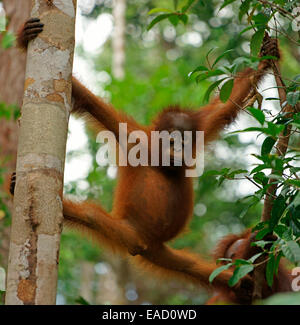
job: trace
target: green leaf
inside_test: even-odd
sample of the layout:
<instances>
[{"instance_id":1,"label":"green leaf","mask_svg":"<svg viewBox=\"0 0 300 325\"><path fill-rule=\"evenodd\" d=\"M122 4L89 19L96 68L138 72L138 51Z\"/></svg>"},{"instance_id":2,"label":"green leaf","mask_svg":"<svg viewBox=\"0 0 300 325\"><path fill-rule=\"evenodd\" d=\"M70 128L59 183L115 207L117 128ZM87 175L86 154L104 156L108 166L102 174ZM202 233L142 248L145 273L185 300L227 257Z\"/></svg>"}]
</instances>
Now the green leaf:
<instances>
[{"instance_id":1,"label":"green leaf","mask_svg":"<svg viewBox=\"0 0 300 325\"><path fill-rule=\"evenodd\" d=\"M223 75L225 73L222 70L218 69L214 70L212 70L204 72L198 75L196 78L197 83L208 78L209 78L213 76Z\"/></svg>"},{"instance_id":2,"label":"green leaf","mask_svg":"<svg viewBox=\"0 0 300 325\"><path fill-rule=\"evenodd\" d=\"M258 172L253 175L253 178L255 182L264 186L268 183L268 179L264 173L262 172Z\"/></svg>"},{"instance_id":3,"label":"green leaf","mask_svg":"<svg viewBox=\"0 0 300 325\"><path fill-rule=\"evenodd\" d=\"M298 113L294 115L293 118L294 122L298 123L299 125L300 123L300 113Z\"/></svg>"},{"instance_id":4,"label":"green leaf","mask_svg":"<svg viewBox=\"0 0 300 325\"><path fill-rule=\"evenodd\" d=\"M261 230L266 226L266 222L259 222L259 223L254 226L256 227L253 227L252 232L259 230Z\"/></svg>"},{"instance_id":5,"label":"green leaf","mask_svg":"<svg viewBox=\"0 0 300 325\"><path fill-rule=\"evenodd\" d=\"M300 206L300 192L297 192L297 193L294 198L292 204L294 204L292 205L296 207ZM300 171L300 167L299 169L296 170L299 171Z\"/></svg>"},{"instance_id":6,"label":"green leaf","mask_svg":"<svg viewBox=\"0 0 300 325\"><path fill-rule=\"evenodd\" d=\"M239 218L242 219L246 214L249 210L250 208L258 204L260 201L256 196L252 196L251 201L251 203L240 213Z\"/></svg>"},{"instance_id":7,"label":"green leaf","mask_svg":"<svg viewBox=\"0 0 300 325\"><path fill-rule=\"evenodd\" d=\"M262 239L268 234L272 232L273 231L269 228L265 228L263 229L257 233L256 237L254 237L258 240L261 240Z\"/></svg>"},{"instance_id":8,"label":"green leaf","mask_svg":"<svg viewBox=\"0 0 300 325\"><path fill-rule=\"evenodd\" d=\"M270 241L260 240L258 241L253 242L252 241L251 246L255 246L259 247L263 249L269 242Z\"/></svg>"},{"instance_id":9,"label":"green leaf","mask_svg":"<svg viewBox=\"0 0 300 325\"><path fill-rule=\"evenodd\" d=\"M261 29L254 33L251 39L250 44L251 54L255 56L257 56L259 52L263 40L264 34L264 29Z\"/></svg>"},{"instance_id":10,"label":"green leaf","mask_svg":"<svg viewBox=\"0 0 300 325\"><path fill-rule=\"evenodd\" d=\"M178 16L180 21L182 21L184 25L186 25L188 21L188 16L185 14L181 15Z\"/></svg>"},{"instance_id":11,"label":"green leaf","mask_svg":"<svg viewBox=\"0 0 300 325\"><path fill-rule=\"evenodd\" d=\"M273 203L273 206L271 212L271 217L269 221L269 225L272 230L274 229L274 228L278 223L286 208L285 198L281 195L279 195L275 200Z\"/></svg>"},{"instance_id":12,"label":"green leaf","mask_svg":"<svg viewBox=\"0 0 300 325\"><path fill-rule=\"evenodd\" d=\"M208 71L208 68L204 66L199 66L187 75L190 77L194 74L194 73L202 71Z\"/></svg>"},{"instance_id":13,"label":"green leaf","mask_svg":"<svg viewBox=\"0 0 300 325\"><path fill-rule=\"evenodd\" d=\"M202 174L202 177L212 176L221 175L222 173L221 171L217 170L209 170L205 172Z\"/></svg>"},{"instance_id":14,"label":"green leaf","mask_svg":"<svg viewBox=\"0 0 300 325\"><path fill-rule=\"evenodd\" d=\"M195 1L196 0L188 0L185 6L182 7L181 12L184 13L190 8Z\"/></svg>"},{"instance_id":15,"label":"green leaf","mask_svg":"<svg viewBox=\"0 0 300 325\"><path fill-rule=\"evenodd\" d=\"M291 221L290 222L290 226L293 232L293 233L297 238L300 237L300 222L293 216Z\"/></svg>"},{"instance_id":16,"label":"green leaf","mask_svg":"<svg viewBox=\"0 0 300 325\"><path fill-rule=\"evenodd\" d=\"M254 173L258 172L264 169L265 169L270 167L265 164L260 164L262 165L259 165L253 169L250 173L250 175Z\"/></svg>"},{"instance_id":17,"label":"green leaf","mask_svg":"<svg viewBox=\"0 0 300 325\"><path fill-rule=\"evenodd\" d=\"M289 92L287 95L287 101L289 105L294 106L296 105L300 97L300 92L299 90L294 92Z\"/></svg>"},{"instance_id":18,"label":"green leaf","mask_svg":"<svg viewBox=\"0 0 300 325\"><path fill-rule=\"evenodd\" d=\"M176 27L178 25L179 21L179 16L176 14L171 14L168 18L168 19L171 23L172 25Z\"/></svg>"},{"instance_id":19,"label":"green leaf","mask_svg":"<svg viewBox=\"0 0 300 325\"><path fill-rule=\"evenodd\" d=\"M266 277L267 283L271 288L273 284L274 275L275 271L275 258L273 254L272 253L269 257L269 259L266 266Z\"/></svg>"},{"instance_id":20,"label":"green leaf","mask_svg":"<svg viewBox=\"0 0 300 325\"><path fill-rule=\"evenodd\" d=\"M230 262L233 260L230 258L218 258L217 260L217 264L218 263L222 261Z\"/></svg>"},{"instance_id":21,"label":"green leaf","mask_svg":"<svg viewBox=\"0 0 300 325\"><path fill-rule=\"evenodd\" d=\"M233 264L236 266L244 265L248 265L250 264L251 266L251 262L247 261L249 260L240 259L236 259Z\"/></svg>"},{"instance_id":22,"label":"green leaf","mask_svg":"<svg viewBox=\"0 0 300 325\"><path fill-rule=\"evenodd\" d=\"M275 124L271 122L267 122L268 126L263 132L266 134L268 134L274 137L276 137L284 130L285 126L285 125L280 124Z\"/></svg>"},{"instance_id":23,"label":"green leaf","mask_svg":"<svg viewBox=\"0 0 300 325\"><path fill-rule=\"evenodd\" d=\"M220 97L221 101L225 103L229 98L231 94L234 83L234 80L232 79L230 79L224 83L220 91Z\"/></svg>"},{"instance_id":24,"label":"green leaf","mask_svg":"<svg viewBox=\"0 0 300 325\"><path fill-rule=\"evenodd\" d=\"M288 228L282 235L282 239L285 241L292 241L293 238L292 229Z\"/></svg>"},{"instance_id":25,"label":"green leaf","mask_svg":"<svg viewBox=\"0 0 300 325\"><path fill-rule=\"evenodd\" d=\"M19 107L17 105L13 105L13 114L14 120L16 120L21 116L21 112Z\"/></svg>"},{"instance_id":26,"label":"green leaf","mask_svg":"<svg viewBox=\"0 0 300 325\"><path fill-rule=\"evenodd\" d=\"M237 0L224 0L224 2L220 8L219 11L223 9L223 8L236 1Z\"/></svg>"},{"instance_id":27,"label":"green leaf","mask_svg":"<svg viewBox=\"0 0 300 325\"><path fill-rule=\"evenodd\" d=\"M275 56L270 55L266 55L264 56L259 57L255 58L252 58L253 61L257 61L272 60L277 60L279 59ZM276 87L270 87L273 88L278 88Z\"/></svg>"},{"instance_id":28,"label":"green leaf","mask_svg":"<svg viewBox=\"0 0 300 325\"><path fill-rule=\"evenodd\" d=\"M239 12L239 21L241 21L243 16L249 11L250 5L250 4L252 0L246 0L241 4Z\"/></svg>"},{"instance_id":29,"label":"green leaf","mask_svg":"<svg viewBox=\"0 0 300 325\"><path fill-rule=\"evenodd\" d=\"M284 182L287 184L289 184L298 188L300 188L300 180L293 179L289 179Z\"/></svg>"},{"instance_id":30,"label":"green leaf","mask_svg":"<svg viewBox=\"0 0 300 325\"><path fill-rule=\"evenodd\" d=\"M151 10L148 12L148 15L150 15L161 12L167 12L172 13L172 10L165 8L155 8Z\"/></svg>"},{"instance_id":31,"label":"green leaf","mask_svg":"<svg viewBox=\"0 0 300 325\"><path fill-rule=\"evenodd\" d=\"M218 180L218 186L222 186L221 185L225 180L226 178L224 176L220 176Z\"/></svg>"},{"instance_id":32,"label":"green leaf","mask_svg":"<svg viewBox=\"0 0 300 325\"><path fill-rule=\"evenodd\" d=\"M284 6L286 4L286 0L272 0L277 4L281 4L279 5Z\"/></svg>"},{"instance_id":33,"label":"green leaf","mask_svg":"<svg viewBox=\"0 0 300 325\"><path fill-rule=\"evenodd\" d=\"M246 32L253 29L253 26L249 26L245 28L238 34L241 35Z\"/></svg>"},{"instance_id":34,"label":"green leaf","mask_svg":"<svg viewBox=\"0 0 300 325\"><path fill-rule=\"evenodd\" d=\"M227 175L230 170L230 168L222 168L221 171L222 175Z\"/></svg>"},{"instance_id":35,"label":"green leaf","mask_svg":"<svg viewBox=\"0 0 300 325\"><path fill-rule=\"evenodd\" d=\"M275 174L268 174L270 175L266 176L268 178L274 180L273 183L277 183L281 181L284 181L284 178L282 176ZM279 166L275 166L277 168L281 170L279 171L282 171L282 161L281 161ZM279 160L277 160L275 161L275 165L277 164L278 161L279 163Z\"/></svg>"},{"instance_id":36,"label":"green leaf","mask_svg":"<svg viewBox=\"0 0 300 325\"><path fill-rule=\"evenodd\" d=\"M258 257L259 258L262 254L263 256L264 252L262 252L255 254L255 255L248 259L248 260L250 263L254 263Z\"/></svg>"},{"instance_id":37,"label":"green leaf","mask_svg":"<svg viewBox=\"0 0 300 325\"><path fill-rule=\"evenodd\" d=\"M232 277L230 279L228 283L230 287L232 287L237 284L239 280L252 271L253 271L254 267L253 265L243 265L241 266L236 268L234 272Z\"/></svg>"},{"instance_id":38,"label":"green leaf","mask_svg":"<svg viewBox=\"0 0 300 325\"><path fill-rule=\"evenodd\" d=\"M75 300L76 303L82 305L90 305L90 303L81 296Z\"/></svg>"},{"instance_id":39,"label":"green leaf","mask_svg":"<svg viewBox=\"0 0 300 325\"><path fill-rule=\"evenodd\" d=\"M284 233L289 229L286 226L282 225L277 225L274 228L274 232L279 236L277 237L282 238Z\"/></svg>"},{"instance_id":40,"label":"green leaf","mask_svg":"<svg viewBox=\"0 0 300 325\"><path fill-rule=\"evenodd\" d=\"M251 107L247 108L247 109L256 120L262 125L263 125L265 121L265 117L264 113L260 110L256 108L252 107Z\"/></svg>"},{"instance_id":41,"label":"green leaf","mask_svg":"<svg viewBox=\"0 0 300 325\"><path fill-rule=\"evenodd\" d=\"M270 136L266 138L263 143L261 149L261 153L262 157L264 155L268 155L271 151L273 147L276 142L276 141L272 136L271 138Z\"/></svg>"},{"instance_id":42,"label":"green leaf","mask_svg":"<svg viewBox=\"0 0 300 325\"><path fill-rule=\"evenodd\" d=\"M229 269L232 265L232 263L227 263L229 264L223 265L220 267L216 269L211 273L209 277L209 281L210 283L213 282L214 279L222 272Z\"/></svg>"},{"instance_id":43,"label":"green leaf","mask_svg":"<svg viewBox=\"0 0 300 325\"><path fill-rule=\"evenodd\" d=\"M1 43L1 47L4 49L7 49L13 46L15 41L15 39L16 39L14 34L10 32L5 32L3 35Z\"/></svg>"},{"instance_id":44,"label":"green leaf","mask_svg":"<svg viewBox=\"0 0 300 325\"><path fill-rule=\"evenodd\" d=\"M223 53L218 57L216 59L212 65L212 69L217 63L218 62L225 56L229 53L235 50L231 49L229 50L228 50Z\"/></svg>"},{"instance_id":45,"label":"green leaf","mask_svg":"<svg viewBox=\"0 0 300 325\"><path fill-rule=\"evenodd\" d=\"M217 49L218 48L212 48L207 52L206 56L206 60L209 61L209 56L213 51Z\"/></svg>"},{"instance_id":46,"label":"green leaf","mask_svg":"<svg viewBox=\"0 0 300 325\"><path fill-rule=\"evenodd\" d=\"M251 127L241 130L231 132L230 134L233 134L245 132L264 132L265 130L264 128L256 127Z\"/></svg>"},{"instance_id":47,"label":"green leaf","mask_svg":"<svg viewBox=\"0 0 300 325\"><path fill-rule=\"evenodd\" d=\"M230 178L234 179L235 175L244 174L242 173L247 173L248 171L249 170L242 169L239 169L235 170L231 172L226 176L229 178Z\"/></svg>"},{"instance_id":48,"label":"green leaf","mask_svg":"<svg viewBox=\"0 0 300 325\"><path fill-rule=\"evenodd\" d=\"M296 263L300 261L300 248L298 244L294 241L288 241L285 246L282 246L282 251L285 257L291 261L291 262Z\"/></svg>"},{"instance_id":49,"label":"green leaf","mask_svg":"<svg viewBox=\"0 0 300 325\"><path fill-rule=\"evenodd\" d=\"M164 14L160 15L153 19L150 23L147 28L147 30L150 30L155 25L159 22L163 20L168 18L171 14Z\"/></svg>"},{"instance_id":50,"label":"green leaf","mask_svg":"<svg viewBox=\"0 0 300 325\"><path fill-rule=\"evenodd\" d=\"M294 174L300 172L300 167L290 167L290 172ZM299 196L299 200L297 202L299 201L299 204L297 205L300 205L300 194Z\"/></svg>"},{"instance_id":51,"label":"green leaf","mask_svg":"<svg viewBox=\"0 0 300 325\"><path fill-rule=\"evenodd\" d=\"M270 18L270 16L268 16L265 14L260 12L260 13L256 14L258 15L253 16L252 20L254 21L256 26L266 26Z\"/></svg>"},{"instance_id":52,"label":"green leaf","mask_svg":"<svg viewBox=\"0 0 300 325\"><path fill-rule=\"evenodd\" d=\"M209 101L209 97L211 93L222 81L226 79L227 78L222 78L224 79L221 79L217 81L216 81L208 87L207 91L205 92L204 99L203 98L204 103L207 103Z\"/></svg>"},{"instance_id":53,"label":"green leaf","mask_svg":"<svg viewBox=\"0 0 300 325\"><path fill-rule=\"evenodd\" d=\"M275 258L274 272L277 277L278 274L279 264L282 256L283 256L282 252L279 252L277 256Z\"/></svg>"}]
</instances>

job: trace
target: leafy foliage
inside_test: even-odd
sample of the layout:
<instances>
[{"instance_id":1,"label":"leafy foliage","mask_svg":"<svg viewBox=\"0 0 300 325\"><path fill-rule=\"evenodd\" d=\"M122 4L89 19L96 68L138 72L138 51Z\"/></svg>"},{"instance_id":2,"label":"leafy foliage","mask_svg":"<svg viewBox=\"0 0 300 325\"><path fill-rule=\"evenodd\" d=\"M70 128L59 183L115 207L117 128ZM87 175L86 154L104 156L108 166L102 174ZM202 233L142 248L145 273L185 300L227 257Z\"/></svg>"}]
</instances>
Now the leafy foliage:
<instances>
[{"instance_id":1,"label":"leafy foliage","mask_svg":"<svg viewBox=\"0 0 300 325\"><path fill-rule=\"evenodd\" d=\"M147 107L165 106L178 100L177 94L181 92L180 103L186 102L190 93L197 104L200 98L207 103L212 93L217 89L223 102L228 100L232 91L233 79L238 71L244 66L256 68L261 60L275 58L258 56L265 31L270 32L274 25L275 5L279 14L292 11L292 5L285 1L267 2L263 3L255 0L227 0L218 2L218 11L212 3L201 1L173 1L173 8L169 1L160 1L158 7L150 3L148 13L152 20L147 25L147 31L164 31L170 24L176 31L177 35L173 42L160 39L159 44L176 49L175 41L198 20L204 21L209 24L212 17L226 8L236 8L241 29L237 34L231 34L223 20L221 27L210 28L210 35L197 53L198 60L204 58L193 67L191 62L197 60L187 48L182 47L183 53L176 61L177 69L173 70L162 54L155 62L151 60L151 47L145 51L142 58L136 59L135 47L127 48L128 62L128 70L124 81L113 81L104 88L112 94L112 102L118 107L123 107L129 113L134 113L141 122L148 122L157 111L156 108L150 111ZM247 261L239 260L220 266L210 277L211 282L221 272L231 267L236 268L229 285L235 285L240 278L252 271L256 266L256 259L263 254L266 258L266 275L268 284L272 285L273 279L277 272L280 259L284 256L294 263L298 263L299 213L298 193L299 185L298 175L299 169L297 165L299 160L297 150L289 149L289 155L281 158L275 150L281 135L285 134L290 126L299 131L300 121L299 113L290 117L280 111L271 115L265 107L250 106L246 110L252 118L251 126L239 131L233 132L225 141L237 147L237 135L252 132L263 138L260 150L253 155L258 163L254 166L243 168L240 161L237 165L207 170L197 184L196 201L205 202L210 208L209 214L202 219L193 219L191 227L192 231L183 238L179 238L173 245L178 248L189 246L205 246L198 233L203 231L202 227L208 222L215 224L221 209L226 206L225 202L221 203L211 191L215 191L216 184L221 189L233 187L234 182L243 179L255 184L257 190L238 201L238 210L231 204L229 214L239 216L239 221L247 225L247 220L256 225L252 229L257 231L256 244L262 248L263 252ZM259 223L259 216L264 198L270 186L270 180L277 184L278 190L276 194L270 220ZM283 103L283 107L288 104L294 107L299 103L299 75L287 80L287 102ZM238 45L247 40L250 48L249 55L239 52ZM264 239L266 235L274 232L279 238L274 242L269 242ZM189 73L189 83L181 78L189 67L193 71ZM276 106L279 101L278 97L266 98ZM191 82L195 80L198 87L196 92ZM224 225L228 221L222 217L219 222ZM189 58L189 64L183 61L182 57ZM297 68L290 70L290 75L296 72ZM282 15L282 19L289 19L287 15ZM134 69L133 64L137 65L140 69ZM220 45L216 52L216 44ZM231 187L226 185L229 180ZM172 74L172 81L168 78ZM164 79L164 86L160 83ZM151 84L152 90L147 86ZM227 32L231 37L226 37ZM187 86L190 91L186 92ZM140 108L137 113L136 107Z\"/></svg>"},{"instance_id":2,"label":"leafy foliage","mask_svg":"<svg viewBox=\"0 0 300 325\"><path fill-rule=\"evenodd\" d=\"M126 77L121 81L114 79L111 72L111 54L110 41L105 44L100 55L86 53L80 44L76 52L92 64L92 68L100 75L109 75L109 81L98 81L99 89L111 99L113 105L136 117L141 123L148 123L156 113L169 104L180 104L185 107L199 107L202 103L207 102L214 91L218 89L222 101L228 101L232 88L232 81L238 71L245 66L256 68L261 59L258 55L264 32L277 28L281 37L280 41L283 53L283 71L287 94L286 104L295 107L299 104L300 79L299 64L292 53L297 52L297 35L291 29L289 15L277 8L283 27L274 24L275 5L290 14L297 1L271 1L263 3L256 0L221 0L216 2L191 0L158 0L130 2L127 9L126 52ZM271 285L282 257L288 258L291 263L299 264L300 211L299 182L299 144L300 112L288 117L279 110L269 113L269 106L278 106L279 99L276 95L264 102L262 108L253 105L246 110L249 117L248 126L237 132L233 132L220 143L228 154L223 156L217 150L207 157L206 171L195 183L195 210L189 233L177 239L172 245L177 248L188 247L202 253L210 249L221 236L252 226L257 233L255 244L262 248L266 261L266 280ZM79 294L79 283L80 273L78 267L81 260L88 260L97 263L103 259L102 251L70 231L62 235L62 244L58 292L63 293L67 303L74 303ZM100 200L108 210L112 205L112 196L115 180L107 176L108 167L100 168L94 159L87 178L90 187L86 190L78 189L77 183L66 184L66 193ZM202 303L198 289L179 288L174 283L175 292L170 292L170 287L160 282L146 297L151 296L151 303ZM245 275L255 268L259 255L247 260L228 261L210 276L211 281L223 270L233 267L235 271L229 284L234 285ZM270 185L270 178L278 187L270 220L263 222L259 221L264 197ZM246 144L239 139L243 135L256 134L262 141L260 147L252 156L256 162L254 166L245 161L245 147L259 146L250 141ZM281 134L286 134L289 125L293 130L287 157L280 157L275 150ZM92 20L105 12L111 14L111 7L106 0L94 8L87 18ZM8 119L19 116L17 108L0 103L0 117ZM238 192L240 180L255 184L255 189L244 197ZM14 42L13 36L8 33L2 33L1 48L9 48ZM91 135L88 145L89 152L94 158L98 148ZM265 241L265 235L273 233L279 237L275 242ZM8 214L7 208L0 202L0 213ZM201 40L194 43L188 39L192 36ZM0 184L4 172L0 168ZM283 303L284 298L279 297L277 302ZM80 297L77 303L86 304ZM231 16L222 15L226 10ZM248 44L251 51L244 51ZM295 298L285 298L290 302ZM9 223L9 218L3 219ZM143 295L142 289L138 294Z\"/></svg>"},{"instance_id":3,"label":"leafy foliage","mask_svg":"<svg viewBox=\"0 0 300 325\"><path fill-rule=\"evenodd\" d=\"M291 117L279 112L271 119L267 118L263 110L253 107L248 107L248 111L258 122L260 126L249 127L233 133L250 132L257 132L266 136L261 148L261 154L254 156L262 162L249 172L247 178L259 188L250 198L251 206L261 201L264 196L269 195L268 190L275 183L279 191L273 199L273 206L270 219L257 225L258 233L256 238L265 246L263 239L265 235L275 232L279 239L274 242L269 250L264 250L267 255L266 262L266 274L268 285L272 285L274 276L277 272L280 259L283 255L293 263L300 263L299 230L299 205L290 204L299 194L300 181L297 175L298 168L297 164L299 155L291 149L288 157L280 156L279 151L272 153L272 150L283 134L283 137L292 125L299 131L299 112ZM227 55L232 49L225 51L211 64L208 57L214 49L209 50L206 56L208 66L202 65L195 68L189 75L199 83L210 78L216 79L208 88L204 96L204 101L207 102L211 93L218 87L221 101L225 102L229 99L233 86L234 74L240 65L241 59L256 62L262 59L257 57L266 31L270 31L270 22L274 17L276 10L286 18L286 12L291 11L292 6L284 1L274 3L270 2L259 2L255 0L246 0L241 3L239 14L239 21L246 15L248 26L242 32L253 31L250 42L251 58L242 57L237 60L231 65L223 65L216 67L217 63ZM221 272L235 265L235 271L229 282L231 286L235 285L241 278L253 270L255 266L254 262L245 261L246 265L238 261L220 266L210 277L211 281ZM282 107L289 105L295 108L300 99L299 76L295 76L286 89L287 95ZM234 179L235 172L229 173L230 169L224 168L219 172L215 170L205 173L219 177L219 186L226 179ZM158 22L173 15L179 15L183 12L177 11L172 13L157 16L151 23L147 29L151 28ZM220 10L237 1L233 0L225 0L221 5ZM271 169L271 175L264 174L266 169ZM237 171L238 174L246 171ZM278 100L278 98L272 98L271 100ZM178 25L171 21L173 25Z\"/></svg>"},{"instance_id":4,"label":"leafy foliage","mask_svg":"<svg viewBox=\"0 0 300 325\"><path fill-rule=\"evenodd\" d=\"M14 34L8 31L1 33L1 40L0 44L2 49L7 49L13 46L15 42L16 39Z\"/></svg>"}]
</instances>

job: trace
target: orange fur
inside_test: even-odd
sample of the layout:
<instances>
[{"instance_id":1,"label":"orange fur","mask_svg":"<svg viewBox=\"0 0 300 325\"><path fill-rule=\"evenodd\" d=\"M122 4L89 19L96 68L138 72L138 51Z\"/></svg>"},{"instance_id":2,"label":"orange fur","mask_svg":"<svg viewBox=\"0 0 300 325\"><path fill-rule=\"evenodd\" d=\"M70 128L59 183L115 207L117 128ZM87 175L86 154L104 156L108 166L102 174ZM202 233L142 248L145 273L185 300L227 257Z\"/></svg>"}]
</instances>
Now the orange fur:
<instances>
[{"instance_id":1,"label":"orange fur","mask_svg":"<svg viewBox=\"0 0 300 325\"><path fill-rule=\"evenodd\" d=\"M193 188L191 178L187 178L184 173L186 166L176 167L129 166L119 168L118 183L114 199L113 211L108 214L100 205L89 202L74 202L65 199L63 203L65 219L69 225L77 227L81 231L90 233L100 241L123 253L128 252L132 255L141 255L134 258L140 263L156 270L161 274L167 274L190 280L202 285L209 285L208 277L215 268L215 263L209 263L200 257L185 251L179 251L168 247L164 244L174 238L184 230L193 213ZM149 135L151 131L173 130L175 128L181 132L188 130L194 133L198 130L204 130L206 141L212 140L227 125L235 118L245 98L252 92L255 85L265 73L270 64L264 60L259 66L259 71L247 69L237 77L229 102L223 103L218 99L198 111L184 110L178 107L166 108L150 126L141 126L132 118L116 110L110 105L94 95L77 80L73 77L73 94L74 104L73 113L86 116L86 113L99 124L100 129L105 128L113 132L119 141L119 123L127 123L129 132L136 130L143 130ZM246 276L233 290L237 296L247 294L247 290L252 288ZM215 279L214 283L217 287L226 288L228 279L232 276L232 271L225 271ZM32 24L27 24L29 31L26 32L32 37L36 34L30 30Z\"/></svg>"},{"instance_id":2,"label":"orange fur","mask_svg":"<svg viewBox=\"0 0 300 325\"><path fill-rule=\"evenodd\" d=\"M251 243L255 241L255 235L250 229L238 235L229 235L222 239L217 245L214 252L214 257L216 260L220 258L232 258L232 260L241 259L247 260L256 254L261 252L260 248L256 246L251 246ZM269 287L266 280L263 285L262 296L263 299L279 292L284 292L291 291L291 276L282 263L280 263L277 276L274 279L272 288ZM218 303L227 304L235 303L239 304L243 303L230 288L223 288L215 291L213 297L205 303L209 305ZM222 264L226 264L226 262L222 262Z\"/></svg>"}]
</instances>

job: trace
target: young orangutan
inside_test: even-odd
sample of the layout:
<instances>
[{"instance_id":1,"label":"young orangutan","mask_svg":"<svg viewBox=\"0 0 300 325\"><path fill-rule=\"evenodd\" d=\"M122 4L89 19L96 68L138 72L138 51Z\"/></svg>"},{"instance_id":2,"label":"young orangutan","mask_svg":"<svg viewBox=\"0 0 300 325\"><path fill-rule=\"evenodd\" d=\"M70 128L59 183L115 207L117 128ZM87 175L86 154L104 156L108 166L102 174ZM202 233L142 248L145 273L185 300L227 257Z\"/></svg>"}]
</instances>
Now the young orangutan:
<instances>
[{"instance_id":1,"label":"young orangutan","mask_svg":"<svg viewBox=\"0 0 300 325\"><path fill-rule=\"evenodd\" d=\"M216 261L221 258L225 258L234 260L239 259L247 260L253 256L261 252L261 247L250 245L257 240L255 240L256 232L253 232L249 229L238 235L232 234L227 236L220 240L215 249L214 253L214 257ZM287 292L291 291L291 286L292 276L284 266L282 263L280 263L277 276L274 279L272 287L268 286L265 276L262 285L261 295L260 299L264 299L276 293L283 292ZM205 303L209 305L220 303L233 304L241 304L245 302L238 298L232 290L229 288L220 288L214 291L214 295ZM273 242L272 241L276 240L275 236L269 234L264 240ZM251 277L255 276L253 271L250 274ZM222 264L226 264L226 262L222 262Z\"/></svg>"},{"instance_id":2,"label":"young orangutan","mask_svg":"<svg viewBox=\"0 0 300 325\"><path fill-rule=\"evenodd\" d=\"M104 210L101 205L90 202L78 202L64 199L63 204L64 217L68 225L76 228L81 232L88 232L101 243L105 243L116 251L133 255L136 261L153 270L158 270L160 275L176 276L205 286L209 285L209 276L216 267L215 263L209 263L200 257L185 250L175 250L165 244L181 233L189 222L193 212L193 187L191 178L185 177L186 165L176 166L175 162L178 154L172 144L169 150L171 166L119 166L118 173L118 184L115 192L113 208L110 214ZM197 110L183 109L177 106L164 109L153 121L150 126L142 126L132 118L117 110L93 94L73 77L73 98L74 102L73 113L80 115L88 115L99 124L99 130L104 128L114 133L118 141L120 140L119 123L127 123L127 135L133 130L142 130L147 134L149 140L152 131L177 131L182 135L187 131L191 131L194 137L197 131L204 131L205 143L214 140L223 129L233 121L245 103L246 98L252 95L257 84L267 72L270 66L270 60L264 60L259 63L258 71L248 68L236 76L232 93L228 101L224 103L217 97L207 105ZM35 39L43 30L44 26L37 17L27 21L18 35L18 43L20 47L26 48L29 41ZM247 301L251 295L253 284L250 277L245 276L232 290L239 299ZM260 55L271 55L279 57L277 42L266 35ZM219 288L227 288L229 279L232 275L232 271L223 271L214 281L214 285ZM197 149L193 143L193 152ZM182 140L182 148L186 145Z\"/></svg>"}]
</instances>

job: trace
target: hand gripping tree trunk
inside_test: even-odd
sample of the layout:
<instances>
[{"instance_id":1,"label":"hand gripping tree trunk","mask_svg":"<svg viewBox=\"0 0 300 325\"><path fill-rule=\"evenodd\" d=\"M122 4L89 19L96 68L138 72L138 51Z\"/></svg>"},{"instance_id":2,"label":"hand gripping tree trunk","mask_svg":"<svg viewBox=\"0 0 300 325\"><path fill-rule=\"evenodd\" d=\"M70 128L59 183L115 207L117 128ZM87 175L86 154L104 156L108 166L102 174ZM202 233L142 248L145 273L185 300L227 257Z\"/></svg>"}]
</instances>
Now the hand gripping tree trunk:
<instances>
[{"instance_id":1,"label":"hand gripping tree trunk","mask_svg":"<svg viewBox=\"0 0 300 325\"><path fill-rule=\"evenodd\" d=\"M25 88L22 111L17 160L17 181L14 199L14 206L7 281L6 304L55 304L60 237L63 222L62 207L63 178L68 120L71 107L71 81L74 46L74 32L76 9L76 0L32 0L32 17L39 17L45 24L44 32L35 40L29 44L26 69Z\"/></svg>"}]
</instances>

